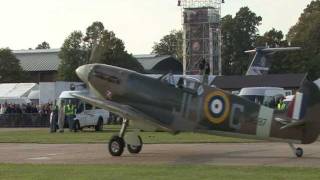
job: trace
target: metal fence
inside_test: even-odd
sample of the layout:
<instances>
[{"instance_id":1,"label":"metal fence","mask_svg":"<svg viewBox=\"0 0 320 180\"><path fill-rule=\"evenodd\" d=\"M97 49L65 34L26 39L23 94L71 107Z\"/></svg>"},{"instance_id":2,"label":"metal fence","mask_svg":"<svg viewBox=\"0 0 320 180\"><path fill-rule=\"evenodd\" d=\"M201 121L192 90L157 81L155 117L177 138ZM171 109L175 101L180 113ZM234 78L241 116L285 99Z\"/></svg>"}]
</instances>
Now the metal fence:
<instances>
[{"instance_id":1,"label":"metal fence","mask_svg":"<svg viewBox=\"0 0 320 180\"><path fill-rule=\"evenodd\" d=\"M27 127L49 127L49 115L41 115L36 113L34 114L4 114L0 115L0 128L8 128Z\"/></svg>"}]
</instances>

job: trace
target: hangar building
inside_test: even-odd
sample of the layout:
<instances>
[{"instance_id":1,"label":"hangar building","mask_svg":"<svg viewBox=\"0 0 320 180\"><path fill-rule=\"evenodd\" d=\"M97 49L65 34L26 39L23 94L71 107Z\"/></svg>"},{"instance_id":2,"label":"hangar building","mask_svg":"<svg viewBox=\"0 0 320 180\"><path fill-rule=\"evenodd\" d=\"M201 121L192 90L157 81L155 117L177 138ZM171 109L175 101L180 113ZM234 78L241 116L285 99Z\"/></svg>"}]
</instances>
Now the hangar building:
<instances>
[{"instance_id":1,"label":"hangar building","mask_svg":"<svg viewBox=\"0 0 320 180\"><path fill-rule=\"evenodd\" d=\"M20 63L23 69L24 70L30 73L31 77L30 82L38 83L41 82L53 82L57 81L57 71L61 60L58 56L60 49L42 49L40 50L20 50L12 51L15 55L20 61ZM176 74L182 74L182 64L173 57L168 55L159 56L155 55L133 55L144 68L146 74L161 74L169 72Z\"/></svg>"}]
</instances>

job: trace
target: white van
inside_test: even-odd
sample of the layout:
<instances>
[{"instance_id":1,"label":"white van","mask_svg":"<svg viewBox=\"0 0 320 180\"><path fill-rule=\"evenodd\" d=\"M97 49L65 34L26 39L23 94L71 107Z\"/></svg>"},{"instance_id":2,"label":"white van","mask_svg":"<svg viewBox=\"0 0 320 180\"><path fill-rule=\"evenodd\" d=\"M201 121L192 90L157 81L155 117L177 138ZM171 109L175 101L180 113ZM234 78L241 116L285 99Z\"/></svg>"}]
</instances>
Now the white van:
<instances>
[{"instance_id":1,"label":"white van","mask_svg":"<svg viewBox=\"0 0 320 180\"><path fill-rule=\"evenodd\" d=\"M59 108L61 106L61 102L64 102L65 105L69 101L77 107L76 117L74 118L75 122L74 125L76 130L80 130L85 127L94 127L96 131L100 131L103 129L103 125L108 123L109 117L109 112L105 110L99 108L75 98L70 94L78 93L84 95L89 95L89 91L63 91L60 95L58 101ZM64 123L68 124L68 121Z\"/></svg>"},{"instance_id":2,"label":"white van","mask_svg":"<svg viewBox=\"0 0 320 180\"><path fill-rule=\"evenodd\" d=\"M285 97L288 92L283 89L284 88L274 87L249 87L247 88L242 88L239 94L239 96L243 97L251 101L268 107L275 108L278 102L281 97Z\"/></svg>"}]
</instances>

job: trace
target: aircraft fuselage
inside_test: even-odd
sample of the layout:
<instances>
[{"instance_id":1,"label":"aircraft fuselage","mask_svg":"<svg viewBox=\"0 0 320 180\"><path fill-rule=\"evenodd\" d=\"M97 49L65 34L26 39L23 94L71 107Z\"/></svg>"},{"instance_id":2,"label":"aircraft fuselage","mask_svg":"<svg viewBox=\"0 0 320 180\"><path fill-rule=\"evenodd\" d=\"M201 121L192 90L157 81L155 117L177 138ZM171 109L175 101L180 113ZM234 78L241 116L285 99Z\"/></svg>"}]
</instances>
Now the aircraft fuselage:
<instances>
[{"instance_id":1,"label":"aircraft fuselage","mask_svg":"<svg viewBox=\"0 0 320 180\"><path fill-rule=\"evenodd\" d=\"M253 137L259 139L271 139L292 142L309 143L314 141L313 137L306 138L304 134L303 128L297 127L281 129L283 125L274 119L279 118L286 120L288 119L285 111L279 111L257 104L214 87L210 87L196 82L190 82L185 78L183 87L171 84L164 80L152 78L136 72L116 67L106 65L94 64L86 66L90 66L90 72L86 68L86 72L81 79L86 81L95 91L101 97L118 103L127 105L153 118L156 124L160 124L173 131L185 131L200 132L238 136L244 136Z\"/></svg>"}]
</instances>

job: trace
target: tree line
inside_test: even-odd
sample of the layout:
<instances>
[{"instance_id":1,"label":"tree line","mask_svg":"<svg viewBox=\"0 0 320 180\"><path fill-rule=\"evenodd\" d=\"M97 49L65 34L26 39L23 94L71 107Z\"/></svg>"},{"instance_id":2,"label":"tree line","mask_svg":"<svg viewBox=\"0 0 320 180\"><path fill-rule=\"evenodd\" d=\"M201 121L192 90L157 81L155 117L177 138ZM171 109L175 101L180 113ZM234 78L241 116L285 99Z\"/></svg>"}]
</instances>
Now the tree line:
<instances>
[{"instance_id":1,"label":"tree line","mask_svg":"<svg viewBox=\"0 0 320 180\"><path fill-rule=\"evenodd\" d=\"M82 65L92 63L99 63L113 65L141 72L145 71L144 70L141 64L130 54L126 51L124 43L121 39L117 38L114 32L105 29L103 23L97 21L88 26L85 33L78 31L71 32L65 40L58 55L61 60L58 69L58 79L65 81L80 81L75 73L76 68ZM24 72L19 63L19 61L14 55L9 48L0 49L0 83L23 82L28 81L28 72ZM50 49L50 44L45 41L37 45L35 49Z\"/></svg>"},{"instance_id":2,"label":"tree line","mask_svg":"<svg viewBox=\"0 0 320 180\"><path fill-rule=\"evenodd\" d=\"M258 28L262 21L262 17L253 12L247 7L240 8L234 17L231 15L227 15L221 18L222 50L222 67L223 75L244 75L252 58L249 55L244 53L244 51L263 46L274 47L278 47L297 46L302 47L302 51L292 52L278 52L272 59L273 63L270 72L275 74L280 73L303 73L308 72L310 79L320 78L320 0L314 0L305 8L296 24L291 27L287 35L284 35L282 31L273 28L262 35L259 34ZM182 62L182 31L175 30L166 35L158 42L157 41L153 47L153 52L157 54L170 54L177 57Z\"/></svg>"},{"instance_id":3,"label":"tree line","mask_svg":"<svg viewBox=\"0 0 320 180\"><path fill-rule=\"evenodd\" d=\"M274 47L297 46L302 47L301 51L286 53L277 53L273 58L271 73L297 73L308 72L311 79L320 78L320 0L314 0L303 11L297 23L290 28L289 32L285 35L280 31L273 28L262 35L259 34L258 27L262 21L262 17L253 12L247 7L240 8L234 17L231 15L227 15L221 18L222 36L222 70L224 75L240 75L245 73L247 69L251 59L244 51L257 47L264 46ZM140 72L143 72L143 67L125 48L124 42L116 36L114 32L106 29L102 23L97 21L88 26L85 33L78 31L74 31L68 35L63 44L59 56L61 62L58 69L59 80L72 81L78 81L75 71L76 68L84 64L93 63L102 63L122 67ZM9 48L0 49L0 82L20 82L27 81L28 77L21 67L18 59L14 56ZM178 60L182 61L182 45L183 39L181 30L174 30L153 45L152 52L159 55L174 55ZM50 49L49 43L45 41L37 45L35 49Z\"/></svg>"},{"instance_id":4,"label":"tree line","mask_svg":"<svg viewBox=\"0 0 320 180\"><path fill-rule=\"evenodd\" d=\"M104 28L103 23L99 22L93 22L86 30L85 36L81 31L75 31L70 34L66 39L63 44L59 55L61 62L58 69L58 75L61 80L70 81L77 81L79 80L75 73L75 69L80 66L84 64L95 63L99 63L112 65L121 67L141 72L144 70L140 63L130 54L126 51L125 46L122 40L116 37L115 33Z\"/></svg>"}]
</instances>

